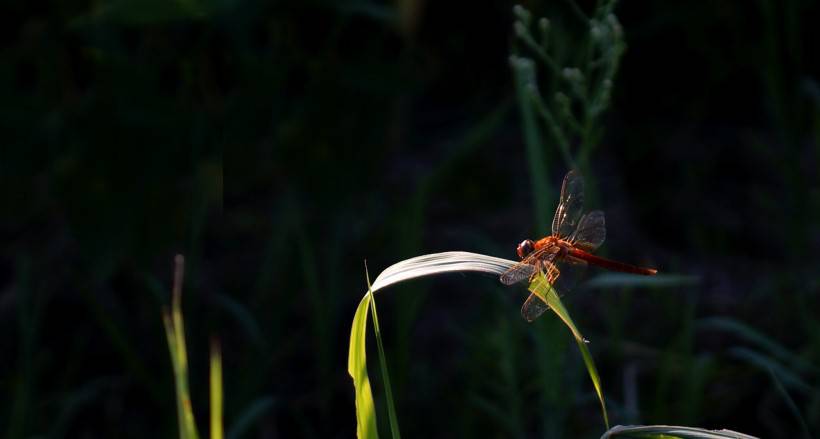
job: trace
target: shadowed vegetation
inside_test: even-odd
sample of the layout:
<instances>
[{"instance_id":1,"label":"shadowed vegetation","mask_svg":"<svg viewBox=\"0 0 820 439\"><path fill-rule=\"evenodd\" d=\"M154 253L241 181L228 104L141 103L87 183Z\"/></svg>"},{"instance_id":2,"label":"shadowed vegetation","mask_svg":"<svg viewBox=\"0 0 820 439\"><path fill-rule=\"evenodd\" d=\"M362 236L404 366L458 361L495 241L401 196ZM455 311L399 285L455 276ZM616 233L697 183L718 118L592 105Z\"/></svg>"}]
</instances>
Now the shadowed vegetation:
<instances>
[{"instance_id":1,"label":"shadowed vegetation","mask_svg":"<svg viewBox=\"0 0 820 439\"><path fill-rule=\"evenodd\" d=\"M2 337L0 424L4 437L177 437L176 385L160 310L173 304L167 290L169 263L178 252L187 255L185 326L190 400L197 432L210 432L210 334L220 334L225 437L350 437L356 429L354 395L346 369L351 321L363 291L362 260L375 272L411 256L458 249L513 259L517 242L546 232L561 178L573 162L589 177L589 208L606 211L608 235L600 255L655 266L678 277L635 283L595 271L571 294L561 298L587 340L600 376L611 424L662 424L725 428L767 438L816 437L820 432L820 258L820 57L816 56L818 4L801 0L745 2L623 2L599 15L596 2L524 2L525 11L507 2L244 1L198 0L171 2L118 0L97 2L18 2L5 8L0 80L0 196L0 305ZM452 275L398 285L386 296L377 295L380 330L396 412L404 437L601 437L600 408L579 354L561 321L550 314L529 325L518 314L527 291L501 287L496 278ZM372 336L370 376L383 438L389 436L389 414ZM536 46L557 65L552 70Z\"/></svg>"}]
</instances>

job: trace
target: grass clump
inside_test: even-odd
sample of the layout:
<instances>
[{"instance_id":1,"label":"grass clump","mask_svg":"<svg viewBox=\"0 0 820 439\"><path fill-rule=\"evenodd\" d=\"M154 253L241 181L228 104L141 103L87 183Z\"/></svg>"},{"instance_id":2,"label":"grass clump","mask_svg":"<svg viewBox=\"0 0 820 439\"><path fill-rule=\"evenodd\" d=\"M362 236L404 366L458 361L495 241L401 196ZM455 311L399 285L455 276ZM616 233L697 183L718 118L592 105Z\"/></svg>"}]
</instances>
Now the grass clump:
<instances>
[{"instance_id":1,"label":"grass clump","mask_svg":"<svg viewBox=\"0 0 820 439\"><path fill-rule=\"evenodd\" d=\"M184 259L182 255L176 255L175 262L171 310L165 309L162 314L171 360L175 380L178 426L180 439L196 439L200 437L198 432L192 407L189 388L187 351L185 339L184 323L181 305L181 300L184 271ZM214 339L211 343L210 364L210 400L211 406L210 427L211 439L221 439L225 436L222 421L223 390L222 383L222 369L221 352L218 341Z\"/></svg>"}]
</instances>

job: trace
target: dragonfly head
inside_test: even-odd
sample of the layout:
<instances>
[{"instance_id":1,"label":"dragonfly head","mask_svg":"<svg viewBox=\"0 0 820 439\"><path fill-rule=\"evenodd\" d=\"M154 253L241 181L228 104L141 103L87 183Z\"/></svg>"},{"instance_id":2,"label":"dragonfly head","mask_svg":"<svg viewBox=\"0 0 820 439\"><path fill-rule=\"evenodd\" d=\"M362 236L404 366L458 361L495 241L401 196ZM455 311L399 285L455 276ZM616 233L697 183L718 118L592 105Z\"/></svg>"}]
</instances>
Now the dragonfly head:
<instances>
[{"instance_id":1,"label":"dragonfly head","mask_svg":"<svg viewBox=\"0 0 820 439\"><path fill-rule=\"evenodd\" d=\"M531 253L534 249L534 244L532 240L526 239L520 243L517 247L517 252L518 256L522 259Z\"/></svg>"}]
</instances>

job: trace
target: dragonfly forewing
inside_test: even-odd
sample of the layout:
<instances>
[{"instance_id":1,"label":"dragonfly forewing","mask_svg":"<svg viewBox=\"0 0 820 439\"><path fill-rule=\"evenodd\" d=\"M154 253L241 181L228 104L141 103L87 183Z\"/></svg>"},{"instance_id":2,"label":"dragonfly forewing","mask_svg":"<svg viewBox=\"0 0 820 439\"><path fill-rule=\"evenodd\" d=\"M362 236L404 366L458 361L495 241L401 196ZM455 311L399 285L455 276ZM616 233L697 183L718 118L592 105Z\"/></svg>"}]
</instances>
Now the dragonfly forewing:
<instances>
[{"instance_id":1,"label":"dragonfly forewing","mask_svg":"<svg viewBox=\"0 0 820 439\"><path fill-rule=\"evenodd\" d=\"M552 225L552 234L565 240L575 231L583 209L584 197L584 184L583 179L579 174L574 171L569 171L566 175L563 181L559 204L556 210Z\"/></svg>"},{"instance_id":2,"label":"dragonfly forewing","mask_svg":"<svg viewBox=\"0 0 820 439\"><path fill-rule=\"evenodd\" d=\"M544 247L531 253L521 261L510 268L500 276L501 282L506 285L511 285L522 281L526 279L530 279L540 269L546 273L547 265L553 260L560 250L556 245L551 247Z\"/></svg>"},{"instance_id":3,"label":"dragonfly forewing","mask_svg":"<svg viewBox=\"0 0 820 439\"><path fill-rule=\"evenodd\" d=\"M529 278L536 273L536 268L534 265L519 263L509 269L500 276L501 282L506 285L512 285Z\"/></svg>"}]
</instances>

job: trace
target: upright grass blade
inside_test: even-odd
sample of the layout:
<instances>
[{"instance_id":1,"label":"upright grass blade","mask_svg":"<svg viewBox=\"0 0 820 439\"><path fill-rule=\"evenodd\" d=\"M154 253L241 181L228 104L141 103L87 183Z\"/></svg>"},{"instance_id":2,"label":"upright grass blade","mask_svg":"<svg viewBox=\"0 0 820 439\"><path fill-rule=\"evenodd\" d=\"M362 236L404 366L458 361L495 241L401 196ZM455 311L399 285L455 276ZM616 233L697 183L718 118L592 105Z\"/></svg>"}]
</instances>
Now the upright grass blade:
<instances>
[{"instance_id":1,"label":"upright grass blade","mask_svg":"<svg viewBox=\"0 0 820 439\"><path fill-rule=\"evenodd\" d=\"M599 376L593 360L587 346L587 342L578 330L556 292L548 282L546 278L541 273L530 285L530 291L537 295L548 304L551 309L555 312L571 331L580 349L583 359L601 405L602 413L606 427L609 428L608 416Z\"/></svg>"},{"instance_id":2,"label":"upright grass blade","mask_svg":"<svg viewBox=\"0 0 820 439\"><path fill-rule=\"evenodd\" d=\"M350 339L350 344L348 366L348 371L354 382L357 423L357 438L362 439L378 439L375 406L366 365L366 331L369 306L372 297L369 291L362 299L354 316Z\"/></svg>"},{"instance_id":3,"label":"upright grass blade","mask_svg":"<svg viewBox=\"0 0 820 439\"><path fill-rule=\"evenodd\" d=\"M184 324L181 309L181 295L184 270L184 259L182 255L177 255L175 259L175 269L174 273L172 307L170 313L166 308L163 312L163 320L175 378L179 432L180 439L199 439L193 415L188 383L187 360L187 355L184 334Z\"/></svg>"},{"instance_id":4,"label":"upright grass blade","mask_svg":"<svg viewBox=\"0 0 820 439\"><path fill-rule=\"evenodd\" d=\"M184 259L182 255L177 255L175 259L175 268L174 272L172 306L171 310L164 309L162 315L168 345L171 357L176 389L177 410L180 439L199 439L192 408L188 382L187 355L185 341L184 324L181 307L181 297L184 272ZM210 402L211 406L210 429L210 438L215 439L223 439L224 435L223 420L223 393L221 351L218 340L212 338L210 354Z\"/></svg>"},{"instance_id":5,"label":"upright grass blade","mask_svg":"<svg viewBox=\"0 0 820 439\"><path fill-rule=\"evenodd\" d=\"M223 420L223 393L222 374L221 351L220 345L217 339L212 339L211 343L210 360L210 433L211 439L223 439L224 435Z\"/></svg>"},{"instance_id":6,"label":"upright grass blade","mask_svg":"<svg viewBox=\"0 0 820 439\"><path fill-rule=\"evenodd\" d=\"M618 425L607 431L600 439L606 439L615 437L624 438L656 439L667 438L692 439L757 439L756 437L729 430L709 430L700 428L677 426L660 425L644 426L622 426Z\"/></svg>"},{"instance_id":7,"label":"upright grass blade","mask_svg":"<svg viewBox=\"0 0 820 439\"><path fill-rule=\"evenodd\" d=\"M380 331L375 300L372 293L372 288L365 263L366 279L368 286L368 294L370 298L370 306L372 311L374 331L376 336L381 369L383 374L390 426L393 439L400 439L400 432L396 414L389 374Z\"/></svg>"}]
</instances>

